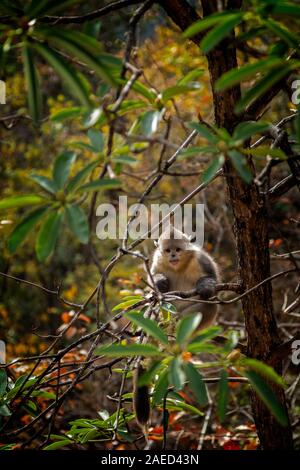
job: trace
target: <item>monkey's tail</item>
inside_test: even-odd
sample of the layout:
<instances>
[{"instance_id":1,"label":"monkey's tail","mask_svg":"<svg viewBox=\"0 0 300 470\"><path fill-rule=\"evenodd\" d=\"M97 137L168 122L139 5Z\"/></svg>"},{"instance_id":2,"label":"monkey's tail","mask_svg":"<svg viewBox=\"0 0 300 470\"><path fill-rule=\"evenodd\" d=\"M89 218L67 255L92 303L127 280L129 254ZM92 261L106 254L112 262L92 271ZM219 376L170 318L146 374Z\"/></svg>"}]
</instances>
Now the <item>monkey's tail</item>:
<instances>
[{"instance_id":1,"label":"monkey's tail","mask_svg":"<svg viewBox=\"0 0 300 470\"><path fill-rule=\"evenodd\" d=\"M139 385L139 378L144 374L145 370L139 361L135 371L133 381L134 385L133 392L133 408L136 418L137 422L142 430L145 437L148 442L148 426L150 418L150 404L149 389L148 385Z\"/></svg>"}]
</instances>

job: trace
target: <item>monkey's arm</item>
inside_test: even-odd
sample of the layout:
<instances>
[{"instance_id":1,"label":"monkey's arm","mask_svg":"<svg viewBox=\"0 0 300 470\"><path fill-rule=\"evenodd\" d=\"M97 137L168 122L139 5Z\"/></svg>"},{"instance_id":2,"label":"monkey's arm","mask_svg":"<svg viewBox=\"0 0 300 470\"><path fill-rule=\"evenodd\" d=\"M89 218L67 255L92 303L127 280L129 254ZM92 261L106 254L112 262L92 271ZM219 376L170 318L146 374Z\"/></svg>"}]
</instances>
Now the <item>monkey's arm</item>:
<instances>
[{"instance_id":1,"label":"monkey's arm","mask_svg":"<svg viewBox=\"0 0 300 470\"><path fill-rule=\"evenodd\" d=\"M153 279L155 284L157 288L161 293L165 293L169 291L170 290L169 288L170 284L168 278L164 275L160 273L157 273L153 275Z\"/></svg>"},{"instance_id":2,"label":"monkey's arm","mask_svg":"<svg viewBox=\"0 0 300 470\"><path fill-rule=\"evenodd\" d=\"M217 267L215 263L211 257L206 253L202 251L198 259L200 265L203 271L204 275L198 280L196 284L196 288L197 292L202 300L207 300L215 294L215 289L218 277L218 272Z\"/></svg>"}]
</instances>

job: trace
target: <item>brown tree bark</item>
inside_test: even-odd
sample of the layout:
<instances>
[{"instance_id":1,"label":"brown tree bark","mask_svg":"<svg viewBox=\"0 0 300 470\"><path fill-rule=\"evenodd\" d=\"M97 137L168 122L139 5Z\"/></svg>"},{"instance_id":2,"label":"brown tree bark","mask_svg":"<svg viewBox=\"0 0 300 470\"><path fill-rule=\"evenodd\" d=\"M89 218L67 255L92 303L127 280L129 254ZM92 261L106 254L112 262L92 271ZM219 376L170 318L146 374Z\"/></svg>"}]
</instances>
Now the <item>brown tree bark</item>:
<instances>
[{"instance_id":1,"label":"brown tree bark","mask_svg":"<svg viewBox=\"0 0 300 470\"><path fill-rule=\"evenodd\" d=\"M244 183L232 166L228 159L225 163L229 200L234 218L234 230L238 260L238 270L243 289L247 290L270 276L268 221L268 217L265 200L261 196L255 183L248 184ZM243 298L242 303L248 340L248 356L267 362L273 351L278 347L280 340L273 309L272 292L271 283L264 283L261 287ZM207 55L213 96L215 120L217 126L226 128L230 133L241 119L234 114L234 108L240 97L240 87L238 86L223 92L216 92L214 86L218 78L227 71L237 66L236 50L234 44L234 33L228 39L224 40ZM282 427L276 420L268 409L256 394L252 391L251 398L253 415L262 449L293 449L291 426ZM176 24L183 29L196 20L197 14L188 6L184 9L185 0L164 0L161 4ZM207 16L217 10L217 2L210 0L202 0L203 15ZM271 385L282 407L287 410L284 392L281 388ZM226 8L240 8L240 0L229 0ZM276 370L281 373L281 364Z\"/></svg>"}]
</instances>

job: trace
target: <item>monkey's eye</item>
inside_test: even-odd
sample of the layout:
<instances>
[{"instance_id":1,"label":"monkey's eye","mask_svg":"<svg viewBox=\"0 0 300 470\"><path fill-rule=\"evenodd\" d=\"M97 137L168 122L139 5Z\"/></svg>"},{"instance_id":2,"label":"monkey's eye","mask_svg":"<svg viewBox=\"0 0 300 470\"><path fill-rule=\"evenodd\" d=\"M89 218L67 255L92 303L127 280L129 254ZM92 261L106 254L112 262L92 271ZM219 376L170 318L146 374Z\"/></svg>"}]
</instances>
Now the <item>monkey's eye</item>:
<instances>
[{"instance_id":1,"label":"monkey's eye","mask_svg":"<svg viewBox=\"0 0 300 470\"><path fill-rule=\"evenodd\" d=\"M177 253L181 251L181 248L177 247L176 250Z\"/></svg>"},{"instance_id":2,"label":"monkey's eye","mask_svg":"<svg viewBox=\"0 0 300 470\"><path fill-rule=\"evenodd\" d=\"M166 249L165 251L166 253L170 253L172 251L170 249Z\"/></svg>"}]
</instances>

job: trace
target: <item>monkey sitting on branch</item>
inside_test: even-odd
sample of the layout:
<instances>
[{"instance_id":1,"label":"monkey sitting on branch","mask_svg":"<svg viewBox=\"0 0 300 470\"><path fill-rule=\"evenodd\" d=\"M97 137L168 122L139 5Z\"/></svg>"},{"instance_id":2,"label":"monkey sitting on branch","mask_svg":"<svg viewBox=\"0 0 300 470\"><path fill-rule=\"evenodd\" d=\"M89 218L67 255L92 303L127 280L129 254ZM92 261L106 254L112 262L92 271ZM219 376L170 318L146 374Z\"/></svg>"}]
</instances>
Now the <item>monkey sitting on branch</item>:
<instances>
[{"instance_id":1,"label":"monkey sitting on branch","mask_svg":"<svg viewBox=\"0 0 300 470\"><path fill-rule=\"evenodd\" d=\"M171 226L168 234L164 231L156 244L156 249L154 253L151 269L152 278L158 290L162 293L173 291L185 291L196 290L197 295L192 299L199 300L207 300L215 294L216 285L219 280L219 273L217 265L208 253L198 245L192 242L191 239L182 232ZM193 302L191 300L176 300L172 302L175 306L180 317L192 313L201 313L202 317L199 329L205 328L209 326L215 321L218 310L218 304L208 304L197 302Z\"/></svg>"}]
</instances>

